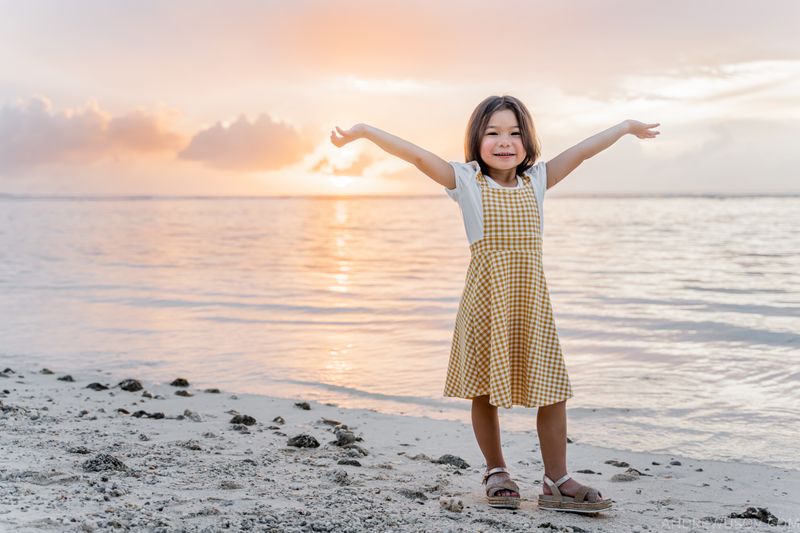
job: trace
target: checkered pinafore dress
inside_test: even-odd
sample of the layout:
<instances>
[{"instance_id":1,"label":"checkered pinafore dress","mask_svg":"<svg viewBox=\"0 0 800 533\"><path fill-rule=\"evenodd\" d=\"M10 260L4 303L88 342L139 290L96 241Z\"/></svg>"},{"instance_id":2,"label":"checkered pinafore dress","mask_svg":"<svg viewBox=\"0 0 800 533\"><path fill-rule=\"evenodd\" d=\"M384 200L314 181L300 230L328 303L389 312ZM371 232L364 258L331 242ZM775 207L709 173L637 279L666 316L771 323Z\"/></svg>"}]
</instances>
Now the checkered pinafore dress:
<instances>
[{"instance_id":1,"label":"checkered pinafore dress","mask_svg":"<svg viewBox=\"0 0 800 533\"><path fill-rule=\"evenodd\" d=\"M538 205L529 174L524 175L523 187L498 189L489 186L480 170L476 177L481 187L484 237L470 245L471 258L457 315L443 396L471 398L488 394L491 405L510 408L514 405L533 407L552 404L572 397L572 391L554 321L550 299L543 271L541 234Z\"/></svg>"}]
</instances>

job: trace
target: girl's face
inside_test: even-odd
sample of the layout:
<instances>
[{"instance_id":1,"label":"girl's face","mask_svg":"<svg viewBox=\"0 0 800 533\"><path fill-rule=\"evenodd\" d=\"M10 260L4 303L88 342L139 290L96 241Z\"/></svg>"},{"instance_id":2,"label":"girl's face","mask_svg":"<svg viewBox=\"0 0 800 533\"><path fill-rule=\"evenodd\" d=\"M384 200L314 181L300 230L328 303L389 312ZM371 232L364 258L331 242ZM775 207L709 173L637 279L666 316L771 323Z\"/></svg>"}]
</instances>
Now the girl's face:
<instances>
[{"instance_id":1,"label":"girl's face","mask_svg":"<svg viewBox=\"0 0 800 533\"><path fill-rule=\"evenodd\" d=\"M516 168L526 157L526 153L522 141L520 129L514 112L509 109L501 109L492 114L483 135L480 148L480 155L482 159L490 169L505 170Z\"/></svg>"}]
</instances>

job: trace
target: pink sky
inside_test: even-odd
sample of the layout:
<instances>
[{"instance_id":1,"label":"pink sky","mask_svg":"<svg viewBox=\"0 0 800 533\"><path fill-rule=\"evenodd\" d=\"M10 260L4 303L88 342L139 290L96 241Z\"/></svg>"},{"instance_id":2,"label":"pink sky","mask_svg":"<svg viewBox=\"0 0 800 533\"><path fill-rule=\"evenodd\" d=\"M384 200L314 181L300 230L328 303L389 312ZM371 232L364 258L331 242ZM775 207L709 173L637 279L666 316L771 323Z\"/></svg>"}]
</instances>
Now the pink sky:
<instances>
[{"instance_id":1,"label":"pink sky","mask_svg":"<svg viewBox=\"0 0 800 533\"><path fill-rule=\"evenodd\" d=\"M800 192L793 166L796 140L800 132L800 4L791 0L755 4L742 1L669 2L420 2L397 2L205 2L0 2L0 194L440 194L442 189L409 164L387 155L363 140L339 150L327 141L330 128L366 122L405 138L450 160L463 160L463 134L469 114L479 101L490 94L511 94L524 100L533 114L547 160L586 137L627 118L661 123L659 138L645 141L627 137L609 150L585 162L552 192Z\"/></svg>"}]
</instances>

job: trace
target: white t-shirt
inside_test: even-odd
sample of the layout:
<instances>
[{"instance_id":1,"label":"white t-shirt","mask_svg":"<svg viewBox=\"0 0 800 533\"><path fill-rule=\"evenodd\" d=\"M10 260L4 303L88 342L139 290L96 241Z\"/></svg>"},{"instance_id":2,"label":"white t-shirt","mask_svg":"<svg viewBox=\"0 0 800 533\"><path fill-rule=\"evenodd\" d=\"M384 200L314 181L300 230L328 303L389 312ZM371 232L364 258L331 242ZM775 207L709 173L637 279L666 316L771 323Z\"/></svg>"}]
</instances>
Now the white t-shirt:
<instances>
[{"instance_id":1,"label":"white t-shirt","mask_svg":"<svg viewBox=\"0 0 800 533\"><path fill-rule=\"evenodd\" d=\"M483 238L483 218L481 189L476 177L480 167L477 161L465 163L450 161L455 171L456 185L454 189L444 188L449 197L458 203L462 214L469 244L472 244ZM540 232L543 232L543 199L547 186L546 161L540 161L524 173L530 176L531 182L539 208ZM498 184L490 176L484 175L489 186L495 188L508 188ZM523 188L523 181L517 176L517 186L512 188Z\"/></svg>"}]
</instances>

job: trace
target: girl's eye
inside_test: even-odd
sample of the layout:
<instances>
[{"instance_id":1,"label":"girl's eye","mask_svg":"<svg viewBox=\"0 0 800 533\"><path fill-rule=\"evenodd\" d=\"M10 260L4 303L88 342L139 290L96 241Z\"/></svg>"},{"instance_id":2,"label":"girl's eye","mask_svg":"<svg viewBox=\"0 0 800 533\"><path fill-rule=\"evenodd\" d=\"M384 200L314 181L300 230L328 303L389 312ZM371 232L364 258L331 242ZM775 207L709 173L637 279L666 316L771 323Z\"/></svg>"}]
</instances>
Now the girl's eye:
<instances>
[{"instance_id":1,"label":"girl's eye","mask_svg":"<svg viewBox=\"0 0 800 533\"><path fill-rule=\"evenodd\" d=\"M513 132L512 135L520 135L520 132Z\"/></svg>"}]
</instances>

